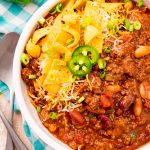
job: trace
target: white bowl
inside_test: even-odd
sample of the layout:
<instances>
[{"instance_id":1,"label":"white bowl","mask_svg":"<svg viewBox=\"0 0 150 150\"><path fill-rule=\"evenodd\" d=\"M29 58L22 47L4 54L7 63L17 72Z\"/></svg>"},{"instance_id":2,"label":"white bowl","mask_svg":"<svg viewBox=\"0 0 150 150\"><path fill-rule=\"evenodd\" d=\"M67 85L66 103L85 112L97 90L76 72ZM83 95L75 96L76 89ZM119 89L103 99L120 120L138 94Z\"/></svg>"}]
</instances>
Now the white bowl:
<instances>
[{"instance_id":1,"label":"white bowl","mask_svg":"<svg viewBox=\"0 0 150 150\"><path fill-rule=\"evenodd\" d=\"M13 68L13 80L15 93L17 100L17 102L20 108L22 114L24 118L27 122L33 131L47 144L51 147L57 150L68 150L70 149L67 145L63 143L52 135L48 131L42 124L39 118L35 109L31 103L28 95L25 83L22 81L21 76L21 70L20 55L24 50L26 43L34 30L35 30L38 19L42 16L45 16L53 6L59 2L59 0L48 0L47 2L36 11L26 25L21 35L17 45L14 57ZM146 145L140 148L142 150L150 150L150 144L146 144Z\"/></svg>"}]
</instances>

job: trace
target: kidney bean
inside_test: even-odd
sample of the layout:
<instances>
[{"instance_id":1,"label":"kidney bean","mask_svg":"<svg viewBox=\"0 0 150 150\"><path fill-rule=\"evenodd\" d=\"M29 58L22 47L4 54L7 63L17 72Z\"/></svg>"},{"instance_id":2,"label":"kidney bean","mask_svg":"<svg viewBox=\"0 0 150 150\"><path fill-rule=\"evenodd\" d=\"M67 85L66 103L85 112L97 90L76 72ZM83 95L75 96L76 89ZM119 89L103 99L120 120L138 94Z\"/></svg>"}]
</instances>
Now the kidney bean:
<instances>
[{"instance_id":1,"label":"kidney bean","mask_svg":"<svg viewBox=\"0 0 150 150\"><path fill-rule=\"evenodd\" d=\"M140 115L142 112L142 102L141 98L137 98L134 104L134 109L133 107L135 116L140 116Z\"/></svg>"},{"instance_id":2,"label":"kidney bean","mask_svg":"<svg viewBox=\"0 0 150 150\"><path fill-rule=\"evenodd\" d=\"M79 112L80 111L74 110L69 112L70 116L72 119L72 120L81 125L83 125L85 123L85 119L82 114L81 116L81 113Z\"/></svg>"},{"instance_id":3,"label":"kidney bean","mask_svg":"<svg viewBox=\"0 0 150 150\"><path fill-rule=\"evenodd\" d=\"M102 123L106 125L110 125L111 124L111 120L105 115L99 115L99 119L100 118Z\"/></svg>"}]
</instances>

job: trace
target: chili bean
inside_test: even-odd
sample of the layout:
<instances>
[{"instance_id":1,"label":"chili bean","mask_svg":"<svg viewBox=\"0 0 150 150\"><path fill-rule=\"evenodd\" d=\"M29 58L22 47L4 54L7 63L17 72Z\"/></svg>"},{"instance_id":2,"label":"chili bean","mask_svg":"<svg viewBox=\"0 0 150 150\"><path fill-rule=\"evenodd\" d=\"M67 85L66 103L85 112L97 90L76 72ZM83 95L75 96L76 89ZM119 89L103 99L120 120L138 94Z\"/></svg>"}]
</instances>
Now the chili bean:
<instances>
[{"instance_id":1,"label":"chili bean","mask_svg":"<svg viewBox=\"0 0 150 150\"><path fill-rule=\"evenodd\" d=\"M100 115L99 117L101 120L101 122L107 125L110 125L111 124L111 120L105 115Z\"/></svg>"},{"instance_id":2,"label":"chili bean","mask_svg":"<svg viewBox=\"0 0 150 150\"><path fill-rule=\"evenodd\" d=\"M150 82L147 81L143 81L140 85L140 93L141 97L145 99L149 99L150 101Z\"/></svg>"},{"instance_id":3,"label":"chili bean","mask_svg":"<svg viewBox=\"0 0 150 150\"><path fill-rule=\"evenodd\" d=\"M142 102L141 98L137 98L134 104L134 112L135 116L140 116L142 112Z\"/></svg>"},{"instance_id":4,"label":"chili bean","mask_svg":"<svg viewBox=\"0 0 150 150\"><path fill-rule=\"evenodd\" d=\"M136 49L135 53L135 57L138 58L140 58L149 54L150 54L150 46L140 46L140 47Z\"/></svg>"},{"instance_id":5,"label":"chili bean","mask_svg":"<svg viewBox=\"0 0 150 150\"><path fill-rule=\"evenodd\" d=\"M82 125L85 123L85 118L83 117L79 111L75 110L69 112L70 115L73 120L74 121L79 124Z\"/></svg>"}]
</instances>

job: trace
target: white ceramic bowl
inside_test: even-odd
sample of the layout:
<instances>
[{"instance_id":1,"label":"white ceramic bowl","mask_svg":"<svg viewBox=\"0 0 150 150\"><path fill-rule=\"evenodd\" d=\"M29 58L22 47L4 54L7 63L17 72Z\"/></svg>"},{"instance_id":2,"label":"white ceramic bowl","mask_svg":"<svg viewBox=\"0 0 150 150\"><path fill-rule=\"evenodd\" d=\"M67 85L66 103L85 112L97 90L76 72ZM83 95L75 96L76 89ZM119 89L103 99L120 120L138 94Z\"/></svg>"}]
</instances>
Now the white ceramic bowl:
<instances>
[{"instance_id":1,"label":"white ceramic bowl","mask_svg":"<svg viewBox=\"0 0 150 150\"><path fill-rule=\"evenodd\" d=\"M21 68L20 57L20 53L24 51L24 46L25 48L26 43L34 30L35 30L38 19L42 16L45 16L53 6L59 2L59 0L48 0L47 2L36 11L26 25L26 26L23 31L18 42L15 53L13 65L13 78L14 88L17 100L17 102L20 108L22 114L24 118L35 133L47 144L51 147L57 150L69 150L70 148L66 145L60 141L51 134L48 131L42 124L39 118L35 109L31 103L28 96L26 88L26 86L22 80L21 77ZM150 144L147 144L140 149L144 150L150 150Z\"/></svg>"}]
</instances>

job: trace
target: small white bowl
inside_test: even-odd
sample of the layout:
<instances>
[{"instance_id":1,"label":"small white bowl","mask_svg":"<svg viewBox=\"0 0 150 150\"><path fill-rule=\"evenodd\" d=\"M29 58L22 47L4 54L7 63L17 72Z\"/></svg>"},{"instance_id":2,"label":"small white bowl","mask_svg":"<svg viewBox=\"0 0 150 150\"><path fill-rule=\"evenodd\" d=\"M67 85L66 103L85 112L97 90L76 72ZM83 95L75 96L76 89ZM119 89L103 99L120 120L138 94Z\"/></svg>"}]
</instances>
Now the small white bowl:
<instances>
[{"instance_id":1,"label":"small white bowl","mask_svg":"<svg viewBox=\"0 0 150 150\"><path fill-rule=\"evenodd\" d=\"M24 118L27 122L33 131L48 145L56 150L68 150L71 148L66 145L52 135L48 131L42 124L39 118L35 109L31 103L28 95L25 83L22 81L21 76L21 70L20 55L24 50L26 43L33 32L35 30L38 19L42 16L44 16L48 13L51 8L59 2L59 0L49 0L35 12L31 18L27 23L21 35L17 45L14 57L13 68L13 80L15 93L17 100L17 102L20 108L22 114ZM146 145L140 148L142 150L150 150L150 144L146 144Z\"/></svg>"}]
</instances>

